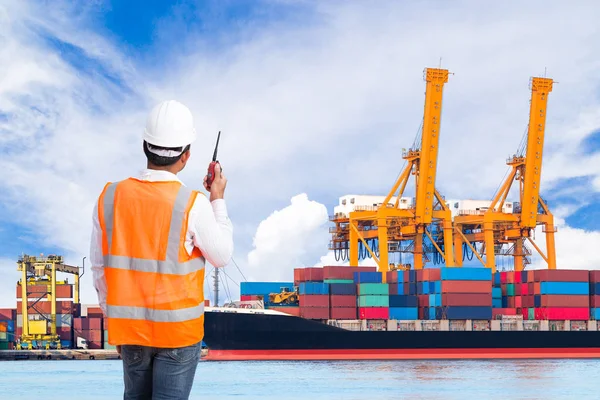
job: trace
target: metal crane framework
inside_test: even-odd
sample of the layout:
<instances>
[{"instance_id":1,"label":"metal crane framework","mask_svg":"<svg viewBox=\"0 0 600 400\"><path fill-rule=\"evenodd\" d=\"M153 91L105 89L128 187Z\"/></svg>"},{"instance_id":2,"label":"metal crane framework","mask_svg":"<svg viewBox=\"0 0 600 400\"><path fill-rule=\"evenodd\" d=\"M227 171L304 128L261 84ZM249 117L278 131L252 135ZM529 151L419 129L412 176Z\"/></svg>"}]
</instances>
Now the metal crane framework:
<instances>
[{"instance_id":1,"label":"metal crane framework","mask_svg":"<svg viewBox=\"0 0 600 400\"><path fill-rule=\"evenodd\" d=\"M75 275L74 303L79 304L79 267L63 264L63 256L52 255L38 257L23 255L17 261L17 270L22 272L22 277L19 283L21 291L23 326L17 349L27 348L32 349L32 340L47 341L46 348L61 348L60 338L57 333L56 314L56 284L68 284L68 281L57 281L56 276L57 271ZM46 296L50 297L51 313L47 315L38 311L35 305ZM41 320L35 321L29 321L29 309L33 309L41 316ZM29 292L28 287L35 286L44 286L45 290L41 291ZM50 322L50 334L46 331ZM29 307L29 300L33 300L33 304Z\"/></svg>"},{"instance_id":2,"label":"metal crane framework","mask_svg":"<svg viewBox=\"0 0 600 400\"><path fill-rule=\"evenodd\" d=\"M531 96L526 155L521 152L508 159L507 164L512 167L511 172L494 198L488 210L480 213L472 212L465 212L454 217L455 231L455 250L457 266L462 266L462 248L464 242L484 266L496 271L496 255L514 257L514 269L521 272L530 262L531 250L524 244L527 239L546 262L549 269L556 269L556 262L554 234L556 231L553 216L546 204L540 196L540 187L548 94L552 91L553 79L534 77L531 81ZM519 181L520 211L518 207L511 213L502 212L504 203L511 189L513 181ZM547 255L546 256L530 237L537 225L542 225L546 238ZM471 243L483 243L481 255Z\"/></svg>"},{"instance_id":3,"label":"metal crane framework","mask_svg":"<svg viewBox=\"0 0 600 400\"><path fill-rule=\"evenodd\" d=\"M452 227L452 216L442 197L435 188L441 119L443 88L448 79L449 70L428 68L424 72L426 86L423 125L420 148L403 151L403 158L409 162L380 206L358 206L347 217L343 215L335 215L329 218L336 225L330 229L332 237L329 248L334 251L349 251L350 265L357 266L359 259L359 247L366 249L365 256L370 255L377 262L379 272L397 269L409 269L410 265L389 263L389 253L412 253L414 258L414 269L422 269L428 260L427 253L434 253L434 258L439 254L447 266L454 266ZM415 188L416 196L414 204L404 210L398 206L411 174L415 176ZM389 202L398 190L395 203ZM425 236L430 239L431 245L425 244Z\"/></svg>"}]
</instances>

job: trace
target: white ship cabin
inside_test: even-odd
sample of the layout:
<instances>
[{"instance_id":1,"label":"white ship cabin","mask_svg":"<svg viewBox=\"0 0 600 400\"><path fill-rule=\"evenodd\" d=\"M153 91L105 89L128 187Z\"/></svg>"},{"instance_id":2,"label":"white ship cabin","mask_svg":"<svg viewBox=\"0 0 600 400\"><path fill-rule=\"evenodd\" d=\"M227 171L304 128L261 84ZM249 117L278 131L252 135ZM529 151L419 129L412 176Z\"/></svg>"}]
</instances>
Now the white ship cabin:
<instances>
[{"instance_id":1,"label":"white ship cabin","mask_svg":"<svg viewBox=\"0 0 600 400\"><path fill-rule=\"evenodd\" d=\"M446 200L446 206L449 207L452 213L452 217L459 215L479 215L485 213L491 205L492 201L490 200ZM504 202L502 209L503 213L511 214L518 211L513 211L518 207L518 203L508 202Z\"/></svg>"},{"instance_id":2,"label":"white ship cabin","mask_svg":"<svg viewBox=\"0 0 600 400\"><path fill-rule=\"evenodd\" d=\"M383 203L386 197L387 196L363 195L346 195L339 198L339 205L334 207L334 214L337 216L343 216L348 217L350 212L357 210L373 210L379 208ZM407 209L412 207L414 203L414 197L401 197L399 203L399 209ZM392 197L388 203L388 207L394 207L396 202L397 197Z\"/></svg>"}]
</instances>

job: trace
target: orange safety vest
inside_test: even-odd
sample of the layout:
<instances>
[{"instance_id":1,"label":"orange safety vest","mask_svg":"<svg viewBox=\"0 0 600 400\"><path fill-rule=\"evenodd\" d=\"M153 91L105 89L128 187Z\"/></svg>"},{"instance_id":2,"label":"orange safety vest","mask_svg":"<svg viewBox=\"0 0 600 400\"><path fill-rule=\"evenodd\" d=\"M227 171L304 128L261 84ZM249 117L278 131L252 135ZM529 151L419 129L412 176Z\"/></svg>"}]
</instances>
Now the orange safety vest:
<instances>
[{"instance_id":1,"label":"orange safety vest","mask_svg":"<svg viewBox=\"0 0 600 400\"><path fill-rule=\"evenodd\" d=\"M187 188L177 181L151 182L131 178L115 183L107 183L98 199L98 213L102 234L102 248L107 289L106 305L107 309L108 343L112 345L139 345L168 348L188 346L200 342L204 335L204 269L205 261L197 246L189 256L184 246L187 229L188 214L199 192Z\"/></svg>"}]
</instances>

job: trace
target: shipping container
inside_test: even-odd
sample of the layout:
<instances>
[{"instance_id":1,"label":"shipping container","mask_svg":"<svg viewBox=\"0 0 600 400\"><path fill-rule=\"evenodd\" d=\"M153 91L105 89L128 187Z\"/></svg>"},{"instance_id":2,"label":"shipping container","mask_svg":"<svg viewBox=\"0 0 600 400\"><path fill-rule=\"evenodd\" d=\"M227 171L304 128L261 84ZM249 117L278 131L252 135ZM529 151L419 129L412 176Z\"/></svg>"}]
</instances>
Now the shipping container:
<instances>
[{"instance_id":1,"label":"shipping container","mask_svg":"<svg viewBox=\"0 0 600 400\"><path fill-rule=\"evenodd\" d=\"M305 277L304 268L295 268L294 271L294 282L296 285L301 282L305 282Z\"/></svg>"},{"instance_id":2,"label":"shipping container","mask_svg":"<svg viewBox=\"0 0 600 400\"><path fill-rule=\"evenodd\" d=\"M359 295L358 298L358 307L389 307L389 296L385 295Z\"/></svg>"},{"instance_id":3,"label":"shipping container","mask_svg":"<svg viewBox=\"0 0 600 400\"><path fill-rule=\"evenodd\" d=\"M405 295L389 295L389 308L393 308L418 307L418 300L417 296Z\"/></svg>"},{"instance_id":4,"label":"shipping container","mask_svg":"<svg viewBox=\"0 0 600 400\"><path fill-rule=\"evenodd\" d=\"M491 281L492 277L491 268L474 268L464 267L460 268L452 267L445 267L440 269L441 273L441 281L447 280L470 281Z\"/></svg>"},{"instance_id":5,"label":"shipping container","mask_svg":"<svg viewBox=\"0 0 600 400\"><path fill-rule=\"evenodd\" d=\"M389 319L389 307L362 307L358 309L359 319Z\"/></svg>"},{"instance_id":6,"label":"shipping container","mask_svg":"<svg viewBox=\"0 0 600 400\"><path fill-rule=\"evenodd\" d=\"M324 320L330 318L330 309L326 307L300 307L300 317L308 319L317 319Z\"/></svg>"},{"instance_id":7,"label":"shipping container","mask_svg":"<svg viewBox=\"0 0 600 400\"><path fill-rule=\"evenodd\" d=\"M493 308L492 311L492 318L496 320L498 316L506 315L507 316L516 316L518 311L514 308Z\"/></svg>"},{"instance_id":8,"label":"shipping container","mask_svg":"<svg viewBox=\"0 0 600 400\"><path fill-rule=\"evenodd\" d=\"M495 308L502 308L502 301L501 297L500 299L494 298L496 299L492 299L492 307Z\"/></svg>"},{"instance_id":9,"label":"shipping container","mask_svg":"<svg viewBox=\"0 0 600 400\"><path fill-rule=\"evenodd\" d=\"M539 294L550 295L589 295L589 284L585 282L563 282L554 281L550 282L540 282L540 290Z\"/></svg>"},{"instance_id":10,"label":"shipping container","mask_svg":"<svg viewBox=\"0 0 600 400\"><path fill-rule=\"evenodd\" d=\"M1 308L0 311L0 320L15 320L16 314L16 309L8 308Z\"/></svg>"},{"instance_id":11,"label":"shipping container","mask_svg":"<svg viewBox=\"0 0 600 400\"><path fill-rule=\"evenodd\" d=\"M486 320L492 319L493 312L492 311L492 307L468 306L470 307L453 306L449 307L442 307L437 309L436 319L460 320L473 319L479 319Z\"/></svg>"},{"instance_id":12,"label":"shipping container","mask_svg":"<svg viewBox=\"0 0 600 400\"><path fill-rule=\"evenodd\" d=\"M418 307L389 307L389 319L400 320L414 320L418 319Z\"/></svg>"},{"instance_id":13,"label":"shipping container","mask_svg":"<svg viewBox=\"0 0 600 400\"><path fill-rule=\"evenodd\" d=\"M0 341L7 341L8 339L8 335L6 331L0 331Z\"/></svg>"},{"instance_id":14,"label":"shipping container","mask_svg":"<svg viewBox=\"0 0 600 400\"><path fill-rule=\"evenodd\" d=\"M550 270L547 269L543 270L535 270L534 273L535 282L589 282L589 271L583 270L570 270L560 269Z\"/></svg>"},{"instance_id":15,"label":"shipping container","mask_svg":"<svg viewBox=\"0 0 600 400\"><path fill-rule=\"evenodd\" d=\"M346 320L350 320L357 319L358 315L357 308L355 307L342 307L338 308L331 308L330 313L330 319Z\"/></svg>"},{"instance_id":16,"label":"shipping container","mask_svg":"<svg viewBox=\"0 0 600 400\"><path fill-rule=\"evenodd\" d=\"M0 341L0 350L9 350L9 343L11 343L12 342L4 341Z\"/></svg>"},{"instance_id":17,"label":"shipping container","mask_svg":"<svg viewBox=\"0 0 600 400\"><path fill-rule=\"evenodd\" d=\"M305 282L323 282L323 270L324 269L320 268L310 267L312 268L305 268L304 271L304 278Z\"/></svg>"},{"instance_id":18,"label":"shipping container","mask_svg":"<svg viewBox=\"0 0 600 400\"><path fill-rule=\"evenodd\" d=\"M285 307L270 307L270 309L292 315L296 316L300 316L300 307L294 306L289 306Z\"/></svg>"},{"instance_id":19,"label":"shipping container","mask_svg":"<svg viewBox=\"0 0 600 400\"><path fill-rule=\"evenodd\" d=\"M594 320L600 320L600 308L592 308L594 309L590 309L590 318Z\"/></svg>"},{"instance_id":20,"label":"shipping container","mask_svg":"<svg viewBox=\"0 0 600 400\"><path fill-rule=\"evenodd\" d=\"M492 290L492 298L495 299L501 299L502 295L502 291L501 288L497 287L494 287Z\"/></svg>"},{"instance_id":21,"label":"shipping container","mask_svg":"<svg viewBox=\"0 0 600 400\"><path fill-rule=\"evenodd\" d=\"M442 296L442 306L475 306L492 307L492 298L489 294L481 293L447 293Z\"/></svg>"},{"instance_id":22,"label":"shipping container","mask_svg":"<svg viewBox=\"0 0 600 400\"><path fill-rule=\"evenodd\" d=\"M28 301L29 306L28 313L35 314L50 314L52 305L50 301ZM61 300L56 301L56 314L73 314L74 309L73 306L73 301ZM22 302L17 302L17 315L22 314Z\"/></svg>"},{"instance_id":23,"label":"shipping container","mask_svg":"<svg viewBox=\"0 0 600 400\"><path fill-rule=\"evenodd\" d=\"M287 288L292 290L294 286L293 282L244 282L246 281L240 283L240 295L267 295L271 293L280 293L282 288Z\"/></svg>"},{"instance_id":24,"label":"shipping container","mask_svg":"<svg viewBox=\"0 0 600 400\"><path fill-rule=\"evenodd\" d=\"M323 279L345 279L354 280L354 273L361 272L375 272L377 271L376 267L361 267L339 266L324 266L323 269Z\"/></svg>"},{"instance_id":25,"label":"shipping container","mask_svg":"<svg viewBox=\"0 0 600 400\"><path fill-rule=\"evenodd\" d=\"M72 348L73 342L70 340L61 340L61 348L65 349L69 349Z\"/></svg>"},{"instance_id":26,"label":"shipping container","mask_svg":"<svg viewBox=\"0 0 600 400\"><path fill-rule=\"evenodd\" d=\"M358 289L357 291L358 295L389 295L389 288L388 284L384 283L362 283L357 285Z\"/></svg>"},{"instance_id":27,"label":"shipping container","mask_svg":"<svg viewBox=\"0 0 600 400\"><path fill-rule=\"evenodd\" d=\"M352 284L354 287L354 281L351 279L326 279L325 278L324 283L329 284Z\"/></svg>"},{"instance_id":28,"label":"shipping container","mask_svg":"<svg viewBox=\"0 0 600 400\"><path fill-rule=\"evenodd\" d=\"M550 307L548 308L535 308L535 320L588 320L590 315L590 308L568 308Z\"/></svg>"},{"instance_id":29,"label":"shipping container","mask_svg":"<svg viewBox=\"0 0 600 400\"><path fill-rule=\"evenodd\" d=\"M330 305L332 308L343 307L352 307L356 308L357 306L357 298L356 296L348 295L333 295L331 296L330 297Z\"/></svg>"},{"instance_id":30,"label":"shipping container","mask_svg":"<svg viewBox=\"0 0 600 400\"><path fill-rule=\"evenodd\" d=\"M357 285L353 283L331 283L333 284L329 284L329 293L332 295L356 295L357 293Z\"/></svg>"},{"instance_id":31,"label":"shipping container","mask_svg":"<svg viewBox=\"0 0 600 400\"><path fill-rule=\"evenodd\" d=\"M600 271L596 270L592 271L589 271L589 282L593 283L597 283L600 282Z\"/></svg>"},{"instance_id":32,"label":"shipping container","mask_svg":"<svg viewBox=\"0 0 600 400\"><path fill-rule=\"evenodd\" d=\"M354 282L359 284L366 283L381 283L382 281L382 273L380 272L354 272L353 277Z\"/></svg>"},{"instance_id":33,"label":"shipping container","mask_svg":"<svg viewBox=\"0 0 600 400\"><path fill-rule=\"evenodd\" d=\"M594 283L590 284L590 294L595 295L600 295L600 283Z\"/></svg>"},{"instance_id":34,"label":"shipping container","mask_svg":"<svg viewBox=\"0 0 600 400\"><path fill-rule=\"evenodd\" d=\"M329 307L329 295L300 295L299 302L299 307Z\"/></svg>"},{"instance_id":35,"label":"shipping container","mask_svg":"<svg viewBox=\"0 0 600 400\"><path fill-rule=\"evenodd\" d=\"M316 282L302 282L299 286L300 295L325 295L329 294L329 285L324 283Z\"/></svg>"},{"instance_id":36,"label":"shipping container","mask_svg":"<svg viewBox=\"0 0 600 400\"><path fill-rule=\"evenodd\" d=\"M429 297L429 305L432 307L438 307L442 306L442 295L440 294L430 294Z\"/></svg>"},{"instance_id":37,"label":"shipping container","mask_svg":"<svg viewBox=\"0 0 600 400\"><path fill-rule=\"evenodd\" d=\"M442 281L441 288L441 293L491 293L492 289L491 281Z\"/></svg>"},{"instance_id":38,"label":"shipping container","mask_svg":"<svg viewBox=\"0 0 600 400\"><path fill-rule=\"evenodd\" d=\"M573 307L577 308L588 307L590 306L590 298L585 295L535 295L535 307Z\"/></svg>"}]
</instances>

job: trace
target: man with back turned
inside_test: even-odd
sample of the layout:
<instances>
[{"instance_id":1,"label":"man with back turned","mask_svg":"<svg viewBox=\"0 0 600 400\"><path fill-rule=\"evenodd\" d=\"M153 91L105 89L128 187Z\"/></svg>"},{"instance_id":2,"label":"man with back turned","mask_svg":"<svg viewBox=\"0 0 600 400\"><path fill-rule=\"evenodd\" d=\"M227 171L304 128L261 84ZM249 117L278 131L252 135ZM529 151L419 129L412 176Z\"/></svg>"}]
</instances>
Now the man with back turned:
<instances>
[{"instance_id":1,"label":"man with back turned","mask_svg":"<svg viewBox=\"0 0 600 400\"><path fill-rule=\"evenodd\" d=\"M210 186L210 202L203 193L188 188L176 177L190 159L190 146L196 138L192 114L187 107L176 101L165 101L153 108L148 117L143 138L143 149L147 159L147 167L140 175L117 182L106 184L99 197L94 211L91 250L92 269L100 306L104 312L109 344L116 345L123 360L124 376L124 399L188 399L199 359L204 331L204 284L205 260L217 268L228 264L233 252L232 227L223 197L227 181L217 163L214 180ZM204 187L208 189L205 176Z\"/></svg>"}]
</instances>

